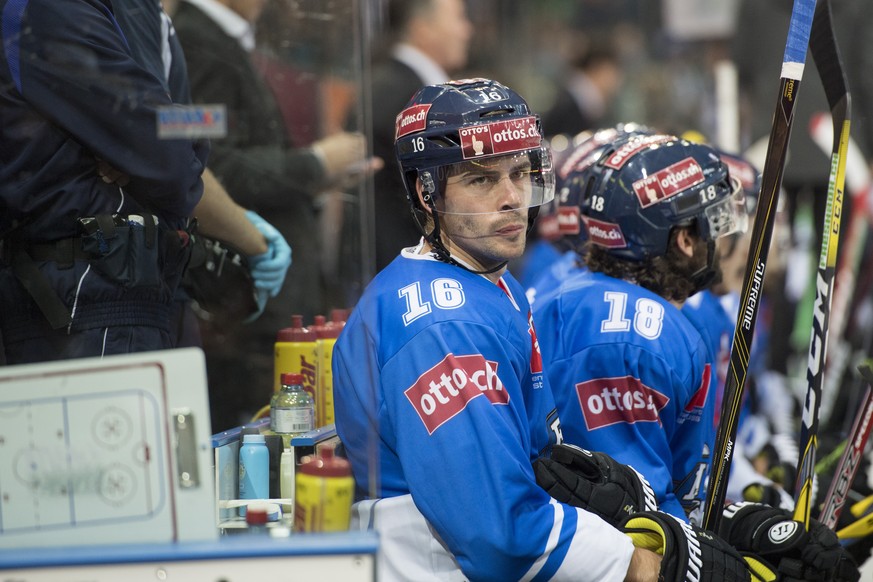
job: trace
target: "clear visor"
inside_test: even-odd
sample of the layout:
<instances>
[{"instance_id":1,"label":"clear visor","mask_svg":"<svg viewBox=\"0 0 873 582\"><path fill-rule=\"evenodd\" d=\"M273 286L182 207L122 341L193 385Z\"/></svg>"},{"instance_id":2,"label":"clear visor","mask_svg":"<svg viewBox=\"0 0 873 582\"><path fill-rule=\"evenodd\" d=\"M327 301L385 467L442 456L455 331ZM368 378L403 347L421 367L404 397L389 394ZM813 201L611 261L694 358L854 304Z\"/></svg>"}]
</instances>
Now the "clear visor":
<instances>
[{"instance_id":1,"label":"clear visor","mask_svg":"<svg viewBox=\"0 0 873 582\"><path fill-rule=\"evenodd\" d=\"M708 225L710 240L715 240L721 237L736 233L745 233L748 227L748 216L744 191L739 179L731 177L730 182L732 190L731 194L718 202L708 206L704 210Z\"/></svg>"},{"instance_id":2,"label":"clear visor","mask_svg":"<svg viewBox=\"0 0 873 582\"><path fill-rule=\"evenodd\" d=\"M436 199L437 211L442 214L487 214L516 211L540 206L552 202L555 195L555 179L550 152L546 147L511 154L461 162L445 166L440 168L443 195Z\"/></svg>"}]
</instances>

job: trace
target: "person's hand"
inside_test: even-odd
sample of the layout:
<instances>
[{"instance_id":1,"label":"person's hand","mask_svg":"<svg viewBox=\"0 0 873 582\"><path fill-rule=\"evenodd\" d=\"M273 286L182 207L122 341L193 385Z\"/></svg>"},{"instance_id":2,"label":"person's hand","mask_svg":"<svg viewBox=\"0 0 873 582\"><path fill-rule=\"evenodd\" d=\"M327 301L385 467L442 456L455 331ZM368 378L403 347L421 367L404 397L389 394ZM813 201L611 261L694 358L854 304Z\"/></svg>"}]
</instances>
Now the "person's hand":
<instances>
[{"instance_id":1,"label":"person's hand","mask_svg":"<svg viewBox=\"0 0 873 582\"><path fill-rule=\"evenodd\" d=\"M121 187L126 186L129 182L130 176L114 168L104 160L96 157L97 165L97 171L103 182L110 184L114 183Z\"/></svg>"},{"instance_id":2,"label":"person's hand","mask_svg":"<svg viewBox=\"0 0 873 582\"><path fill-rule=\"evenodd\" d=\"M373 157L367 158L366 141L363 134L348 132L339 132L328 136L314 143L311 147L324 165L326 181L333 188L345 188L353 185L362 178L382 168L384 164L380 158Z\"/></svg>"},{"instance_id":3,"label":"person's hand","mask_svg":"<svg viewBox=\"0 0 873 582\"><path fill-rule=\"evenodd\" d=\"M593 512L615 527L626 518L636 512L657 510L657 502L653 491L646 479L631 467L617 462L605 453L588 451L574 445L558 444L553 447L550 458L538 458L534 463L534 472L539 485L558 501Z\"/></svg>"},{"instance_id":4,"label":"person's hand","mask_svg":"<svg viewBox=\"0 0 873 582\"><path fill-rule=\"evenodd\" d=\"M623 582L658 582L662 558L659 554L639 547L635 547L628 570Z\"/></svg>"},{"instance_id":5,"label":"person's hand","mask_svg":"<svg viewBox=\"0 0 873 582\"><path fill-rule=\"evenodd\" d=\"M664 582L684 582L688 580L730 582L748 582L759 579L753 577L741 554L717 535L684 522L673 516L662 512L641 512L630 517L621 524L620 529L631 538L636 548L651 550L663 557L657 579Z\"/></svg>"},{"instance_id":6,"label":"person's hand","mask_svg":"<svg viewBox=\"0 0 873 582\"><path fill-rule=\"evenodd\" d=\"M782 582L812 580L842 582L856 582L860 576L856 565L840 543L835 533L819 521L812 519L807 532L802 522L794 520L791 512L761 504L742 502L725 507L719 529L719 534L742 554L752 569L771 572Z\"/></svg>"},{"instance_id":7,"label":"person's hand","mask_svg":"<svg viewBox=\"0 0 873 582\"><path fill-rule=\"evenodd\" d=\"M284 282L287 271L292 261L292 250L280 232L273 226L253 211L249 210L244 214L263 235L269 248L265 253L249 257L248 260L255 286L259 290L259 295L264 295L263 304L267 297L275 297L279 292Z\"/></svg>"}]
</instances>

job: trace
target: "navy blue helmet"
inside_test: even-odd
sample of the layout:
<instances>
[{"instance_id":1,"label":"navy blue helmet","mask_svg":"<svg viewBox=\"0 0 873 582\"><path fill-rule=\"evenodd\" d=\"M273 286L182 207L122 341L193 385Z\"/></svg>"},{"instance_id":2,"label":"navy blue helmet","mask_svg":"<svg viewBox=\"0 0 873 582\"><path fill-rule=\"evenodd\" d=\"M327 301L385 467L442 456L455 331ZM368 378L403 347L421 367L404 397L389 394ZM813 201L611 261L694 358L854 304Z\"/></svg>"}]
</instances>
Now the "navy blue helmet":
<instances>
[{"instance_id":1,"label":"navy blue helmet","mask_svg":"<svg viewBox=\"0 0 873 582\"><path fill-rule=\"evenodd\" d=\"M722 236L745 230L748 220L742 188L739 180L730 176L728 168L716 150L707 145L695 143L673 136L658 134L642 135L636 134L621 138L605 149L597 161L584 170L584 196L580 208L591 243L605 248L614 256L634 262L666 255L671 230L676 227L695 227L698 237L710 243Z\"/></svg>"},{"instance_id":2,"label":"navy blue helmet","mask_svg":"<svg viewBox=\"0 0 873 582\"><path fill-rule=\"evenodd\" d=\"M654 132L648 127L637 123L623 123L612 127L591 131L586 131L576 135L560 159L556 159L556 191L555 199L550 207L558 236L562 236L570 247L577 248L587 240L587 234L582 224L580 209L584 197L588 175L585 170L599 159L605 150L618 140L627 138L634 135L647 135Z\"/></svg>"},{"instance_id":3,"label":"navy blue helmet","mask_svg":"<svg viewBox=\"0 0 873 582\"><path fill-rule=\"evenodd\" d=\"M484 79L467 79L423 87L416 93L396 119L395 132L395 150L401 169L408 197L414 208L421 208L415 184L420 180L423 187L423 197L428 204L441 196L448 167L456 164L510 155L525 155L530 158L533 187L528 207L534 208L551 201L554 196L554 178L549 151L544 147L539 117L531 112L525 100L511 89L495 81Z\"/></svg>"}]
</instances>

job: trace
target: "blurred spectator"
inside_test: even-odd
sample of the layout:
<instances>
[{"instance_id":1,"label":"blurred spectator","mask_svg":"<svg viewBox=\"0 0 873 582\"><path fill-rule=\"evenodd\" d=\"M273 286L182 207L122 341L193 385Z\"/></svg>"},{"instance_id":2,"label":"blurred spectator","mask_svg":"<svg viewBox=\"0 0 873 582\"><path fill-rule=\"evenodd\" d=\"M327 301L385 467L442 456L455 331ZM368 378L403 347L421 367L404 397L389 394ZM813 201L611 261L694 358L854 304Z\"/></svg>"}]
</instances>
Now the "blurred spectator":
<instances>
[{"instance_id":1,"label":"blurred spectator","mask_svg":"<svg viewBox=\"0 0 873 582\"><path fill-rule=\"evenodd\" d=\"M250 52L254 47L253 23L258 17L264 2L224 0L186 0L180 2L172 18L185 53L194 103L222 103L227 107L228 137L214 141L209 165L234 200L268 218L294 249L294 259L286 285L276 299L267 305L263 316L251 324L219 329L206 323L204 333L210 387L216 397L230 396L246 387L247 404L234 411L238 416L231 424L248 420L249 416L268 400L273 388L273 346L277 330L289 324L291 313L302 313L307 322L327 308L319 261L319 226L315 199L320 191L345 181L353 172L360 172L365 150L363 135L342 132L322 139L307 148L291 148L280 111L272 94L251 62ZM216 429L227 428L218 423Z\"/></svg>"},{"instance_id":2,"label":"blurred spectator","mask_svg":"<svg viewBox=\"0 0 873 582\"><path fill-rule=\"evenodd\" d=\"M374 176L375 202L375 218L376 270L380 270L397 257L398 249L416 244L421 234L411 217L399 168L394 155L395 117L414 93L424 85L444 83L452 75L463 69L467 62L468 46L473 32L471 24L467 18L464 0L390 0L388 7L388 34L383 40L390 49L385 57L379 57L373 71L372 90L372 114L373 154L385 161L385 167Z\"/></svg>"},{"instance_id":3,"label":"blurred spectator","mask_svg":"<svg viewBox=\"0 0 873 582\"><path fill-rule=\"evenodd\" d=\"M577 54L569 63L569 68L564 75L556 97L551 107L543 116L543 124L546 135L566 134L574 135L580 132L608 125L611 103L620 90L623 80L622 66L619 55L607 38L592 37L585 47L577 50Z\"/></svg>"},{"instance_id":4,"label":"blurred spectator","mask_svg":"<svg viewBox=\"0 0 873 582\"><path fill-rule=\"evenodd\" d=\"M291 261L291 250L281 235L265 220L235 203L208 168L203 173L203 196L193 211L198 223L195 246L181 290L177 294L171 322L171 332L174 347L202 346L198 321L188 293L197 301L198 313L207 313L212 317L234 317L238 320L255 317L263 310L268 297L277 295ZM114 14L135 59L165 85L174 103L190 103L190 93L185 60L171 22L157 0L113 0ZM226 257L212 256L210 248L199 244L205 235L220 240L224 247L230 246L246 258L246 268L234 269L226 263L222 269L209 268L206 258L231 261L232 254ZM245 401L245 393L240 390L241 400L210 394L211 417L215 425L227 424L228 412L237 410ZM247 275L239 275L244 269Z\"/></svg>"}]
</instances>

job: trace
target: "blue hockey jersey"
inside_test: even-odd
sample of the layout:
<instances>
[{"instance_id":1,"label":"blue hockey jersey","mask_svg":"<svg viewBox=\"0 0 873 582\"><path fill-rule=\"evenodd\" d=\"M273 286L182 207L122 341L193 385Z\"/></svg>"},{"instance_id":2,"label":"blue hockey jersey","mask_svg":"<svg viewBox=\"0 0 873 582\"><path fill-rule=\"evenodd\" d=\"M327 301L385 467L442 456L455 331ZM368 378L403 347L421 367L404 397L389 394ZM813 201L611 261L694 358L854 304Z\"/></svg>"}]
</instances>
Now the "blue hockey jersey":
<instances>
[{"instance_id":1,"label":"blue hockey jersey","mask_svg":"<svg viewBox=\"0 0 873 582\"><path fill-rule=\"evenodd\" d=\"M581 263L577 251L570 250L563 253L557 260L552 262L539 272L525 292L529 303L533 306L537 300L545 301L546 297L558 292L561 285L571 274L586 269Z\"/></svg>"},{"instance_id":2,"label":"blue hockey jersey","mask_svg":"<svg viewBox=\"0 0 873 582\"><path fill-rule=\"evenodd\" d=\"M333 360L336 427L352 465L358 490L365 498L354 505L355 523L360 527L374 526L380 533L379 580L620 580L624 577L632 550L628 537L586 511L558 503L536 484L531 462L560 438L560 428L551 391L543 369L529 307L521 287L508 273L496 284L484 277L407 249L371 282L336 343Z\"/></svg>"},{"instance_id":3,"label":"blue hockey jersey","mask_svg":"<svg viewBox=\"0 0 873 582\"><path fill-rule=\"evenodd\" d=\"M570 275L559 292L533 306L546 370L555 395L565 440L593 450L602 451L642 472L653 487L662 510L687 520L705 498L705 480L710 463L709 454L714 436L713 422L714 398L709 394L710 366L707 348L698 332L674 305L646 289L602 274L583 271Z\"/></svg>"}]
</instances>

